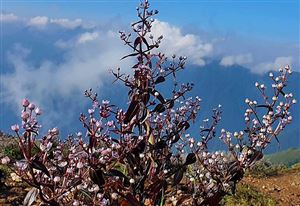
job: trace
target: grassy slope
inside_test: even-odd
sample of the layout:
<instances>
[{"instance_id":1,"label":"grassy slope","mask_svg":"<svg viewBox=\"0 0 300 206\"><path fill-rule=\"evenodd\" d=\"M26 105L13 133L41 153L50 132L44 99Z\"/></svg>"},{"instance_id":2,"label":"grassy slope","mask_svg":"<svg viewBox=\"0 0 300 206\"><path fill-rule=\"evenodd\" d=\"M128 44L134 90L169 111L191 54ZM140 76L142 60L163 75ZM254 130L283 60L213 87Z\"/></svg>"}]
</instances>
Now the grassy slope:
<instances>
[{"instance_id":1,"label":"grassy slope","mask_svg":"<svg viewBox=\"0 0 300 206\"><path fill-rule=\"evenodd\" d=\"M285 165L289 167L292 166L292 165L300 162L300 148L290 148L290 149L280 152L264 156L266 157L264 158L274 164L280 164Z\"/></svg>"}]
</instances>

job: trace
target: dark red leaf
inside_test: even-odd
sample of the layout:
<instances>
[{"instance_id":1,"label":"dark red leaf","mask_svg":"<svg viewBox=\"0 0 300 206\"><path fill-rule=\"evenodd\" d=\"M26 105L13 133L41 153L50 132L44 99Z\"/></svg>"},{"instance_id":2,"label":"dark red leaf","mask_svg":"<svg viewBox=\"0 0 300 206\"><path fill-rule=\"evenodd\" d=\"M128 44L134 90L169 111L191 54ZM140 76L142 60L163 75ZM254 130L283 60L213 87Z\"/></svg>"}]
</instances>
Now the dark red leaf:
<instances>
[{"instance_id":1,"label":"dark red leaf","mask_svg":"<svg viewBox=\"0 0 300 206\"><path fill-rule=\"evenodd\" d=\"M150 88L149 91L152 95L156 97L162 104L165 104L165 100L161 94L159 94L161 93L156 90Z\"/></svg>"},{"instance_id":2,"label":"dark red leaf","mask_svg":"<svg viewBox=\"0 0 300 206\"><path fill-rule=\"evenodd\" d=\"M155 80L155 84L157 84L161 83L165 81L165 77L164 76L160 76Z\"/></svg>"},{"instance_id":3,"label":"dark red leaf","mask_svg":"<svg viewBox=\"0 0 300 206\"><path fill-rule=\"evenodd\" d=\"M90 167L89 173L91 180L100 187L102 187L105 183L105 181L102 170L100 169L95 170L91 168Z\"/></svg>"},{"instance_id":4,"label":"dark red leaf","mask_svg":"<svg viewBox=\"0 0 300 206\"><path fill-rule=\"evenodd\" d=\"M187 130L190 126L190 125L187 121L183 121L179 123L178 128L180 131L183 129Z\"/></svg>"},{"instance_id":5,"label":"dark red leaf","mask_svg":"<svg viewBox=\"0 0 300 206\"><path fill-rule=\"evenodd\" d=\"M184 164L187 165L188 165L192 164L196 162L196 155L193 153L189 153L186 158L186 160Z\"/></svg>"},{"instance_id":6,"label":"dark red leaf","mask_svg":"<svg viewBox=\"0 0 300 206\"><path fill-rule=\"evenodd\" d=\"M149 111L148 113L148 111L146 107L144 107L144 109L139 111L138 118L138 122L141 124L147 119Z\"/></svg>"},{"instance_id":7,"label":"dark red leaf","mask_svg":"<svg viewBox=\"0 0 300 206\"><path fill-rule=\"evenodd\" d=\"M180 136L177 132L176 134L174 134L170 137L172 138L171 141L172 145L173 144L177 142L178 142L179 138L180 140Z\"/></svg>"},{"instance_id":8,"label":"dark red leaf","mask_svg":"<svg viewBox=\"0 0 300 206\"><path fill-rule=\"evenodd\" d=\"M50 174L48 170L44 164L37 160L33 160L30 165L32 166L32 168L39 170L43 172L49 177L50 177Z\"/></svg>"},{"instance_id":9,"label":"dark red leaf","mask_svg":"<svg viewBox=\"0 0 300 206\"><path fill-rule=\"evenodd\" d=\"M147 49L149 49L149 45L145 38L143 37L142 36L142 40L147 47Z\"/></svg>"},{"instance_id":10,"label":"dark red leaf","mask_svg":"<svg viewBox=\"0 0 300 206\"><path fill-rule=\"evenodd\" d=\"M140 63L138 63L133 66L131 67L134 68L138 68L138 67Z\"/></svg>"},{"instance_id":11,"label":"dark red leaf","mask_svg":"<svg viewBox=\"0 0 300 206\"><path fill-rule=\"evenodd\" d=\"M172 99L168 100L167 100L165 104L166 108L169 109L173 108L174 104L174 100Z\"/></svg>"},{"instance_id":12,"label":"dark red leaf","mask_svg":"<svg viewBox=\"0 0 300 206\"><path fill-rule=\"evenodd\" d=\"M121 58L121 60L126 58L129 57L138 55L140 53L134 53L127 55Z\"/></svg>"},{"instance_id":13,"label":"dark red leaf","mask_svg":"<svg viewBox=\"0 0 300 206\"><path fill-rule=\"evenodd\" d=\"M176 185L179 184L183 177L185 170L184 169L180 169L174 174L173 185L174 186Z\"/></svg>"},{"instance_id":14,"label":"dark red leaf","mask_svg":"<svg viewBox=\"0 0 300 206\"><path fill-rule=\"evenodd\" d=\"M130 206L140 206L139 202L132 194L128 193L126 195L126 199L130 204Z\"/></svg>"},{"instance_id":15,"label":"dark red leaf","mask_svg":"<svg viewBox=\"0 0 300 206\"><path fill-rule=\"evenodd\" d=\"M130 122L133 117L135 116L138 111L138 106L139 108L138 101L132 101L129 106L127 111L125 115L124 123L126 124Z\"/></svg>"},{"instance_id":16,"label":"dark red leaf","mask_svg":"<svg viewBox=\"0 0 300 206\"><path fill-rule=\"evenodd\" d=\"M148 103L150 98L150 94L148 93L144 93L143 97L143 101L144 105L148 105L146 104Z\"/></svg>"},{"instance_id":17,"label":"dark red leaf","mask_svg":"<svg viewBox=\"0 0 300 206\"><path fill-rule=\"evenodd\" d=\"M154 108L152 112L154 112L161 113L165 111L165 106L162 104L157 104L155 108Z\"/></svg>"},{"instance_id":18,"label":"dark red leaf","mask_svg":"<svg viewBox=\"0 0 300 206\"><path fill-rule=\"evenodd\" d=\"M165 140L161 140L157 142L154 147L156 149L162 149L168 146L167 145L167 144Z\"/></svg>"},{"instance_id":19,"label":"dark red leaf","mask_svg":"<svg viewBox=\"0 0 300 206\"><path fill-rule=\"evenodd\" d=\"M137 37L134 42L134 48L136 48L142 41L143 40L139 37Z\"/></svg>"},{"instance_id":20,"label":"dark red leaf","mask_svg":"<svg viewBox=\"0 0 300 206\"><path fill-rule=\"evenodd\" d=\"M255 106L259 108L260 107L268 108L270 110L268 111L273 111L273 108L269 105L259 105Z\"/></svg>"}]
</instances>

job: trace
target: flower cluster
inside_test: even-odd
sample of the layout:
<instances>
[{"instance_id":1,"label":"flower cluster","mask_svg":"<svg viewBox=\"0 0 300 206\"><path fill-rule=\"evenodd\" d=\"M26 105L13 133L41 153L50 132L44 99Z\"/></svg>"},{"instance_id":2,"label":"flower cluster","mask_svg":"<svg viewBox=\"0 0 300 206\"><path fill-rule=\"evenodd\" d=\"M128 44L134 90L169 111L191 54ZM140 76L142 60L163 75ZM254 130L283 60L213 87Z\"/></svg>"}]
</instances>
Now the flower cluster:
<instances>
[{"instance_id":1,"label":"flower cluster","mask_svg":"<svg viewBox=\"0 0 300 206\"><path fill-rule=\"evenodd\" d=\"M81 114L79 119L86 131L85 136L80 132L61 140L58 128L50 129L45 136L39 137L38 116L42 114L40 109L26 99L22 101L23 109L21 116L23 127L14 124L11 128L19 139L19 144L24 160L12 160L7 157L2 158L1 163L9 165L16 175L33 188L27 195L23 205L30 205L36 197L48 205L130 205L134 206L147 205L162 205L166 204L181 205L185 203L189 205L217 205L224 195L235 191L236 184L242 179L246 169L263 157L262 152L273 139L278 140L278 136L292 120L290 109L296 102L292 94L285 91L288 77L292 72L288 66L280 70L277 77L271 72L270 77L273 82L271 98L268 94L266 85L258 83L254 84L262 95L262 102L246 99L245 128L240 131L231 132L223 129L219 132L217 126L221 120L222 110L221 105L214 109L212 118L203 120L199 137L191 136L187 131L196 118L200 109L201 97L191 98L185 96L193 88L193 84L179 84L176 79L177 72L184 69L186 58L173 56L169 59L164 54L155 52L164 36L155 37L151 35L153 17L159 11L149 9L149 2L145 0L137 7L138 21L131 25L136 36L120 31L120 39L134 51L122 58L136 58L136 64L132 66L133 76L120 73L120 68L112 72L116 79L124 84L128 89L128 105L125 109L112 104L107 100L99 101L96 93L91 89L85 91L84 95L93 102L87 112ZM227 147L227 151L209 151L209 142L218 136ZM164 83L170 76L173 81L173 88L171 94L164 94L158 85Z\"/></svg>"}]
</instances>

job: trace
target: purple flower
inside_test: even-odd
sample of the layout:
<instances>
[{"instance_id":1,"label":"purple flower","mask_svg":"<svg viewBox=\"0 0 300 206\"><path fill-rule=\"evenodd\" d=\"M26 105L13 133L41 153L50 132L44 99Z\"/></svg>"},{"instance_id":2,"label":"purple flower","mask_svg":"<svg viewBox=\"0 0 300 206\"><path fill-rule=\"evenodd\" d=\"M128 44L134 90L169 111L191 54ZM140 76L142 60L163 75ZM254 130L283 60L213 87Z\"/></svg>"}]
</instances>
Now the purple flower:
<instances>
[{"instance_id":1,"label":"purple flower","mask_svg":"<svg viewBox=\"0 0 300 206\"><path fill-rule=\"evenodd\" d=\"M30 110L34 110L35 109L35 105L32 103L31 102L28 106L28 107Z\"/></svg>"},{"instance_id":2,"label":"purple flower","mask_svg":"<svg viewBox=\"0 0 300 206\"><path fill-rule=\"evenodd\" d=\"M15 124L16 125L12 125L11 128L12 131L17 132L19 131L19 125Z\"/></svg>"},{"instance_id":3,"label":"purple flower","mask_svg":"<svg viewBox=\"0 0 300 206\"><path fill-rule=\"evenodd\" d=\"M41 115L42 113L42 111L38 106L35 110L36 115Z\"/></svg>"},{"instance_id":4,"label":"purple flower","mask_svg":"<svg viewBox=\"0 0 300 206\"><path fill-rule=\"evenodd\" d=\"M57 128L53 128L50 132L54 135L58 135L59 133L59 129Z\"/></svg>"},{"instance_id":5,"label":"purple flower","mask_svg":"<svg viewBox=\"0 0 300 206\"><path fill-rule=\"evenodd\" d=\"M23 121L26 121L30 116L31 115L27 112L22 112L21 117Z\"/></svg>"},{"instance_id":6,"label":"purple flower","mask_svg":"<svg viewBox=\"0 0 300 206\"><path fill-rule=\"evenodd\" d=\"M28 99L23 99L22 101L22 105L25 107L29 106L30 103Z\"/></svg>"},{"instance_id":7,"label":"purple flower","mask_svg":"<svg viewBox=\"0 0 300 206\"><path fill-rule=\"evenodd\" d=\"M111 102L108 100L104 100L103 99L102 104L107 105Z\"/></svg>"},{"instance_id":8,"label":"purple flower","mask_svg":"<svg viewBox=\"0 0 300 206\"><path fill-rule=\"evenodd\" d=\"M1 164L3 164L4 165L9 163L10 162L10 158L6 156L7 157L2 158L1 160Z\"/></svg>"},{"instance_id":9,"label":"purple flower","mask_svg":"<svg viewBox=\"0 0 300 206\"><path fill-rule=\"evenodd\" d=\"M112 127L114 125L114 121L108 121L107 124L108 127Z\"/></svg>"}]
</instances>

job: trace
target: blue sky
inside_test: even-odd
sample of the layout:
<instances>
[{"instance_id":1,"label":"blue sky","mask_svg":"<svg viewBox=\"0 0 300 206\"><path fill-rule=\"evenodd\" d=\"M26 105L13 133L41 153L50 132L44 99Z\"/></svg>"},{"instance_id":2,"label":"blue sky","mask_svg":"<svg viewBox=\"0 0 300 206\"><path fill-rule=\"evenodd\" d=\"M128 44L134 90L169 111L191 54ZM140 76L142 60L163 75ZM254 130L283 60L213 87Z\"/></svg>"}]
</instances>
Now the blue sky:
<instances>
[{"instance_id":1,"label":"blue sky","mask_svg":"<svg viewBox=\"0 0 300 206\"><path fill-rule=\"evenodd\" d=\"M103 88L107 85L108 75L108 69L120 67L126 72L130 72L131 60L119 62L119 59L129 51L118 38L118 30L129 30L131 22L136 20L136 8L138 1L26 1L2 0L0 5L1 19L1 44L0 80L0 117L7 116L0 121L0 130L9 128L10 124L14 123L19 114L21 101L25 96L38 104L47 114L46 123L51 126L67 127L71 119L77 120L79 112L87 106L87 102L75 105L73 101L82 101L82 90L92 87L104 96L110 96ZM153 34L157 37L163 34L164 38L159 50L169 56L173 54L188 56L188 64L200 69L213 62L225 69L239 65L260 77L269 71L290 64L294 71L300 72L300 49L299 30L300 20L299 1L190 1L155 0L150 2L153 9L158 9L159 13L152 29ZM60 114L64 114L63 121Z\"/></svg>"},{"instance_id":2,"label":"blue sky","mask_svg":"<svg viewBox=\"0 0 300 206\"><path fill-rule=\"evenodd\" d=\"M159 19L180 26L192 26L200 29L223 32L237 33L248 36L285 41L295 41L299 42L299 26L300 22L299 9L300 8L299 1L284 0L274 1L204 1L191 0L183 1L169 0L163 1L152 1L152 7L160 10ZM113 0L109 1L72 1L72 4L68 1L4 1L2 3L2 10L9 12L13 12L26 17L46 15L57 18L82 18L88 20L101 22L109 20L115 17L119 17L125 22L133 20L135 16L133 11L138 1L121 0L117 1Z\"/></svg>"}]
</instances>

